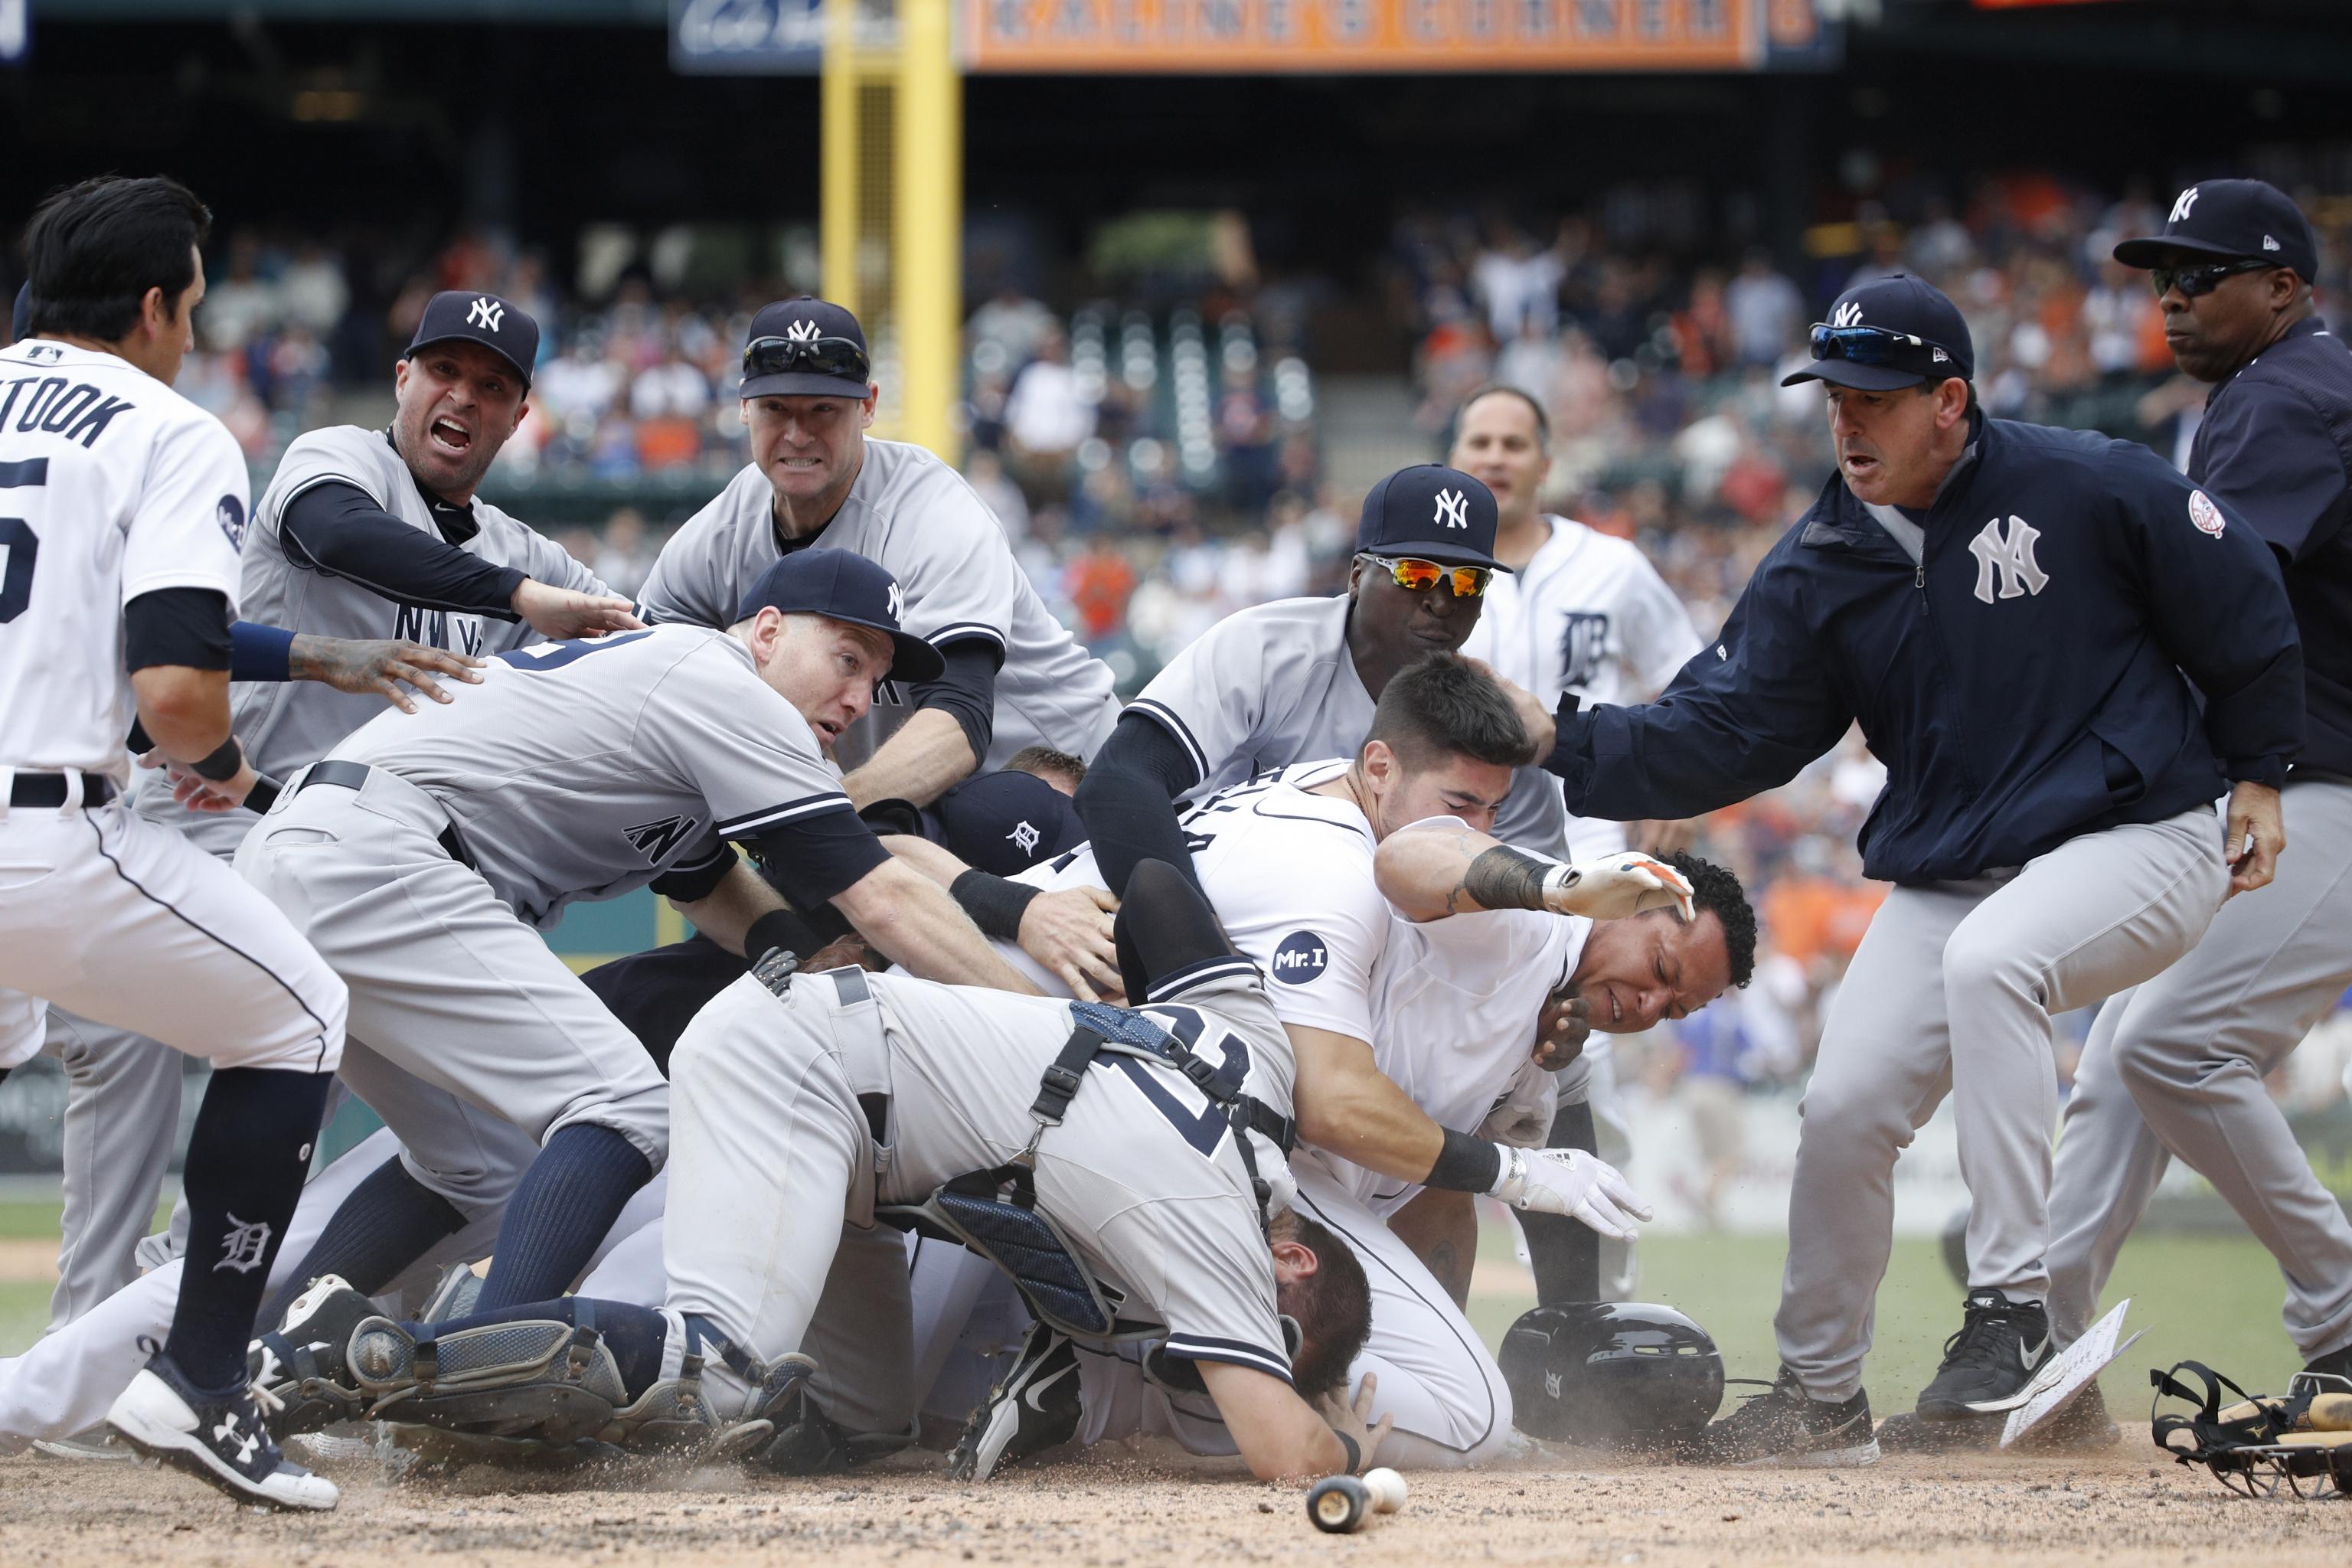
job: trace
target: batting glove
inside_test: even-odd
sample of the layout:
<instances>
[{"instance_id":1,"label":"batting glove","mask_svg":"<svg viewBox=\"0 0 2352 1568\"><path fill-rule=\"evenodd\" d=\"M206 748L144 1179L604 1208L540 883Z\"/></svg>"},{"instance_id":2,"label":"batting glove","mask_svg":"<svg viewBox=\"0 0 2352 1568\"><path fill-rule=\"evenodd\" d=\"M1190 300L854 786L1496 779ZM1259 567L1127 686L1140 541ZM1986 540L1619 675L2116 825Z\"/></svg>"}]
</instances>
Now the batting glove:
<instances>
[{"instance_id":1,"label":"batting glove","mask_svg":"<svg viewBox=\"0 0 2352 1568\"><path fill-rule=\"evenodd\" d=\"M1614 1168L1591 1154L1574 1149L1526 1150L1503 1148L1503 1173L1490 1194L1519 1209L1572 1217L1605 1237L1620 1240L1633 1239L1635 1222L1650 1220L1654 1214Z\"/></svg>"},{"instance_id":2,"label":"batting glove","mask_svg":"<svg viewBox=\"0 0 2352 1568\"><path fill-rule=\"evenodd\" d=\"M1694 917L1691 885L1685 877L1668 864L1632 851L1588 861L1555 867L1543 879L1544 903L1552 912L1603 920L1623 919L1653 909L1674 908L1685 922Z\"/></svg>"}]
</instances>

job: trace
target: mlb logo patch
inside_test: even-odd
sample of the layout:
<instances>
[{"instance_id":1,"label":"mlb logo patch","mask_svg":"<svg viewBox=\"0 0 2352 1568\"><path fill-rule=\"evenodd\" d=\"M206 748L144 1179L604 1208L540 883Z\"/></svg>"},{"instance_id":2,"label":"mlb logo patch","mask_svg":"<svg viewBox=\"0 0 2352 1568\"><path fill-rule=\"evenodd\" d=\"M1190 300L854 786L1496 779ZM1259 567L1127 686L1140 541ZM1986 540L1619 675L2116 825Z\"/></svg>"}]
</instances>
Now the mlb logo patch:
<instances>
[{"instance_id":1,"label":"mlb logo patch","mask_svg":"<svg viewBox=\"0 0 2352 1568\"><path fill-rule=\"evenodd\" d=\"M2226 521L2217 506L2200 490L2193 490L2189 501L2189 514L2192 524L2201 531L2217 538L2223 534Z\"/></svg>"},{"instance_id":2,"label":"mlb logo patch","mask_svg":"<svg viewBox=\"0 0 2352 1568\"><path fill-rule=\"evenodd\" d=\"M1310 983L1324 973L1328 966L1328 950L1319 935L1301 929L1286 936L1276 949L1271 965L1273 978L1285 984L1299 985Z\"/></svg>"}]
</instances>

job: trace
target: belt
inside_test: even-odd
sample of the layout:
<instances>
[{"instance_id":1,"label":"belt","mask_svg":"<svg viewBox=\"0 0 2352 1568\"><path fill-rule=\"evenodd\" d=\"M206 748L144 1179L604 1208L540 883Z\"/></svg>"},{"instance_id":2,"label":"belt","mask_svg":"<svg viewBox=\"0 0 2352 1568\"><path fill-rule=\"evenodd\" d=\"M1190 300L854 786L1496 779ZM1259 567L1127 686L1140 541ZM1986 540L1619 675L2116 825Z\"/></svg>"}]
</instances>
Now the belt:
<instances>
[{"instance_id":1,"label":"belt","mask_svg":"<svg viewBox=\"0 0 2352 1568\"><path fill-rule=\"evenodd\" d=\"M11 784L9 804L14 808L60 808L68 805L70 774L64 773L37 773L17 772ZM81 773L81 805L86 808L105 805L116 796L116 786L109 776L94 773Z\"/></svg>"},{"instance_id":2,"label":"belt","mask_svg":"<svg viewBox=\"0 0 2352 1568\"><path fill-rule=\"evenodd\" d=\"M368 765L346 760L329 760L314 764L304 775L294 790L298 794L316 784L327 784L359 791L373 770ZM446 822L436 840L452 860L471 869L478 869L467 852L454 825Z\"/></svg>"}]
</instances>

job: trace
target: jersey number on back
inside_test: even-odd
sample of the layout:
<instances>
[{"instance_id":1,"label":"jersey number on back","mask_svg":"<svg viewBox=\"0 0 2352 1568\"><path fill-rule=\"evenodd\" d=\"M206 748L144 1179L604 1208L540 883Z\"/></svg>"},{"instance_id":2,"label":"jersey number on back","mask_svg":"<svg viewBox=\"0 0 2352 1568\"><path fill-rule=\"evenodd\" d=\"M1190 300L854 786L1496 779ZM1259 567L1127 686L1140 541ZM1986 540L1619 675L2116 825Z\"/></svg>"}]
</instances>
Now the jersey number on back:
<instances>
[{"instance_id":1,"label":"jersey number on back","mask_svg":"<svg viewBox=\"0 0 2352 1568\"><path fill-rule=\"evenodd\" d=\"M1166 1074L1130 1056L1108 1054L1097 1058L1124 1072L1151 1104L1188 1142L1204 1156L1212 1158L1231 1128L1223 1106L1212 1101L1194 1110L1169 1089ZM1220 1030L1217 1038L1218 1061L1213 1080L1228 1093L1239 1093L1251 1067L1247 1047L1236 1035ZM1164 1026L1196 1056L1201 1052L1205 1022L1195 1009L1164 1003L1149 1008L1147 1016Z\"/></svg>"},{"instance_id":2,"label":"jersey number on back","mask_svg":"<svg viewBox=\"0 0 2352 1568\"><path fill-rule=\"evenodd\" d=\"M27 608L40 541L24 517L0 515L0 625L13 621ZM0 464L0 489L34 489L46 486L47 458ZM11 504L28 508L33 498L10 497Z\"/></svg>"},{"instance_id":3,"label":"jersey number on back","mask_svg":"<svg viewBox=\"0 0 2352 1568\"><path fill-rule=\"evenodd\" d=\"M495 657L520 669L542 671L559 668L592 653L634 642L652 634L652 627L643 630L597 638L542 643L510 650Z\"/></svg>"}]
</instances>

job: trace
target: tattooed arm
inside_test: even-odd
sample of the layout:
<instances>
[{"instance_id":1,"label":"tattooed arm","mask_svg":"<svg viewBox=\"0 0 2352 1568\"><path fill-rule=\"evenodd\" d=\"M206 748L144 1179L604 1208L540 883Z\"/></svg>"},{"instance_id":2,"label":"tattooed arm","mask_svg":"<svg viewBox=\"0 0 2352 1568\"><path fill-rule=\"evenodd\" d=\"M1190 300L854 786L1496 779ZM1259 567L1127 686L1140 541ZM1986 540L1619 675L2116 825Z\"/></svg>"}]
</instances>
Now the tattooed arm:
<instances>
[{"instance_id":1,"label":"tattooed arm","mask_svg":"<svg viewBox=\"0 0 2352 1568\"><path fill-rule=\"evenodd\" d=\"M1376 879L1383 895L1409 920L1423 922L1481 910L1518 909L1611 919L1657 907L1677 906L1690 918L1688 881L1672 867L1630 852L1573 866L1562 865L1511 847L1458 824L1432 823L1391 834L1375 853Z\"/></svg>"}]
</instances>

